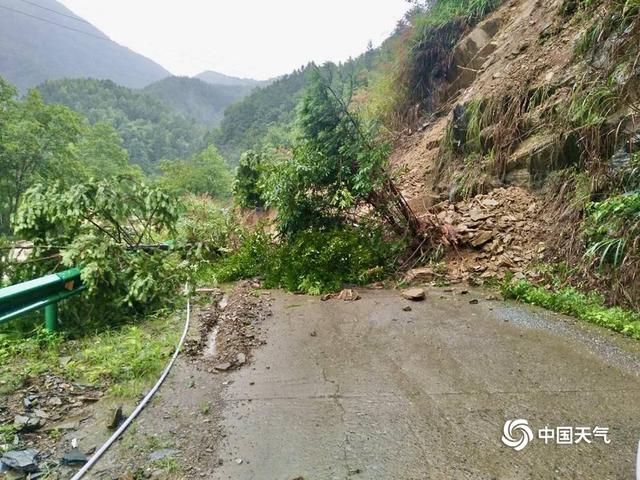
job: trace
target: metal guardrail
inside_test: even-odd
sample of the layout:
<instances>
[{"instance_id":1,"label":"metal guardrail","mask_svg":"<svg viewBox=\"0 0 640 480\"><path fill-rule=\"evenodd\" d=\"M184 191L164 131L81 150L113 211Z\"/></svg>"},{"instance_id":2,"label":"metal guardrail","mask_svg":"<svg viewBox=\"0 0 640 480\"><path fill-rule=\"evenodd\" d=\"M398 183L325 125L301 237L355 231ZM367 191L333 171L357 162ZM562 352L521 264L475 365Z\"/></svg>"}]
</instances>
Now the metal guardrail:
<instances>
[{"instance_id":1,"label":"metal guardrail","mask_svg":"<svg viewBox=\"0 0 640 480\"><path fill-rule=\"evenodd\" d=\"M46 329L51 332L56 331L58 326L58 302L82 292L86 288L81 281L79 267L24 282L0 289L0 324L4 323L30 312L43 309Z\"/></svg>"}]
</instances>

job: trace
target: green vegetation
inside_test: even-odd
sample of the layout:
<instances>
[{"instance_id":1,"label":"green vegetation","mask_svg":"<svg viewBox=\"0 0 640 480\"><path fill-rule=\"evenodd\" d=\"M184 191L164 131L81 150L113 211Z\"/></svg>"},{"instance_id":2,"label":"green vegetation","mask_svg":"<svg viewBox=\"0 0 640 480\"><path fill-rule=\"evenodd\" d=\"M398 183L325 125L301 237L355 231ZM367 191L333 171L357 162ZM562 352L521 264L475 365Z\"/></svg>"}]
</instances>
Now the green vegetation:
<instances>
[{"instance_id":1,"label":"green vegetation","mask_svg":"<svg viewBox=\"0 0 640 480\"><path fill-rule=\"evenodd\" d=\"M34 247L30 257L33 261L14 264L4 272L13 281L36 277L61 268L82 267L82 279L88 290L83 299L95 312L79 307L78 302L64 302L64 317L69 324L64 327L69 331L73 325L85 331L92 323L97 326L113 324L127 317L134 317L167 302L173 296L177 286L186 280L186 272L178 267L183 257L176 251L149 251L143 246L157 243L175 231L179 211L177 202L158 189L128 180L78 184L66 189L58 183L48 187L37 185L26 192L15 216L15 233L18 237L32 242Z\"/></svg>"},{"instance_id":2,"label":"green vegetation","mask_svg":"<svg viewBox=\"0 0 640 480\"><path fill-rule=\"evenodd\" d=\"M173 110L198 123L212 128L217 126L223 118L224 110L232 104L239 101L248 95L255 88L250 85L214 85L196 78L184 77L168 77L144 88L144 92L166 104Z\"/></svg>"},{"instance_id":3,"label":"green vegetation","mask_svg":"<svg viewBox=\"0 0 640 480\"><path fill-rule=\"evenodd\" d=\"M162 170L167 174L157 182L178 195L188 191L224 198L230 195L231 175L224 161L213 147L202 149L204 133L183 118L170 113L168 109L149 97L105 81L86 80L50 82L42 87L45 94L55 97L54 92L74 107L82 110L86 108L96 123L92 125L86 123L81 116L62 105L45 103L39 91L33 90L24 99L18 99L16 89L0 78L0 110L3 114L0 124L0 166L4 174L0 180L0 234L11 234L10 219L16 212L22 196L27 189L35 185L56 182L66 188L78 183L122 177L143 181L144 174L140 167L129 162L135 157L148 169L157 167L156 161L162 158L174 158L162 162ZM179 155L190 151L197 152L186 158ZM129 142L122 140L121 133L129 136Z\"/></svg>"},{"instance_id":4,"label":"green vegetation","mask_svg":"<svg viewBox=\"0 0 640 480\"><path fill-rule=\"evenodd\" d=\"M590 203L587 207L587 217L585 221L584 231L588 246L586 255L597 263L600 269L608 264L615 268L619 268L627 262L632 261L640 252L638 241L640 237L640 191L608 197L605 201Z\"/></svg>"},{"instance_id":5,"label":"green vegetation","mask_svg":"<svg viewBox=\"0 0 640 480\"><path fill-rule=\"evenodd\" d=\"M299 108L297 126L300 136L295 142L289 155L262 156L252 153L245 156L235 187L242 192L241 202L262 200L277 210L276 226L281 236L274 239L261 228L252 234L246 232L241 236L238 248L214 267L213 274L219 282L255 276L264 276L265 285L316 294L339 289L343 284L368 282L390 271L406 239L417 234L417 221L395 187L387 169L388 145L376 139L375 130L365 125L355 112L350 111L349 104L352 94L352 83L343 84L322 76L320 71L316 70ZM383 225L393 232L383 235Z\"/></svg>"},{"instance_id":6,"label":"green vegetation","mask_svg":"<svg viewBox=\"0 0 640 480\"><path fill-rule=\"evenodd\" d=\"M100 386L110 386L113 395L136 398L155 379L174 351L183 317L160 312L147 318L146 322L141 326L130 325L89 334L76 339L66 337L61 334L48 334L39 326L31 336L18 340L12 335L0 332L0 393L5 394L21 387L26 379L45 373L62 376L68 380Z\"/></svg>"},{"instance_id":7,"label":"green vegetation","mask_svg":"<svg viewBox=\"0 0 640 480\"><path fill-rule=\"evenodd\" d=\"M309 77L315 66L310 65L282 77L266 87L257 89L241 101L230 106L225 112L222 121L218 130L214 131L211 137L224 156L232 165L237 163L244 151L271 145L290 146L292 130L296 115L295 110L308 83Z\"/></svg>"},{"instance_id":8,"label":"green vegetation","mask_svg":"<svg viewBox=\"0 0 640 480\"><path fill-rule=\"evenodd\" d=\"M311 85L315 72L319 67L311 63L303 67L279 78L268 85L255 89L243 100L230 106L225 112L219 129L215 130L210 137L231 165L236 165L244 152L250 150L259 150L265 147L291 148L297 134L295 127L297 116L296 108L303 99L306 89ZM339 82L352 82L354 94L358 88L365 88L368 84L368 77L374 66L378 51L371 49L358 57L337 65L330 62L322 66L327 75Z\"/></svg>"},{"instance_id":9,"label":"green vegetation","mask_svg":"<svg viewBox=\"0 0 640 480\"><path fill-rule=\"evenodd\" d=\"M168 192L180 196L188 193L198 195L207 195L214 198L228 198L231 193L232 176L225 161L214 146L211 146L187 159L169 160L164 160L160 162L159 168L163 174L158 180L158 184Z\"/></svg>"},{"instance_id":10,"label":"green vegetation","mask_svg":"<svg viewBox=\"0 0 640 480\"><path fill-rule=\"evenodd\" d=\"M109 80L77 79L66 79L46 82L38 88L46 102L62 104L85 116L90 124L107 123L115 128L122 139L124 148L128 151L132 163L140 166L147 173L154 172L159 161L163 159L184 158L196 153L206 147L207 128L172 111L167 105L147 94L122 87Z\"/></svg>"},{"instance_id":11,"label":"green vegetation","mask_svg":"<svg viewBox=\"0 0 640 480\"><path fill-rule=\"evenodd\" d=\"M374 109L388 128L397 130L405 124L415 124L423 114L431 112L441 101L442 86L447 82L447 76L451 71L453 59L451 53L455 45L469 29L500 4L500 0L439 0L435 1L416 1L413 9L407 13L396 29L393 36L383 44L381 56L383 59L393 52L395 59L381 62L383 72L375 76L375 81L372 87L373 99L378 105Z\"/></svg>"},{"instance_id":12,"label":"green vegetation","mask_svg":"<svg viewBox=\"0 0 640 480\"><path fill-rule=\"evenodd\" d=\"M330 74L325 79L317 69L299 108L298 125L301 135L292 150L291 158L276 161L266 167L264 183L264 196L268 204L276 208L279 231L287 235L311 228L326 228L350 223L360 209L368 207L398 235L417 234L417 221L394 185L387 168L388 145L376 137L374 128L363 123L356 113L349 111L349 104L352 94L352 84L336 84Z\"/></svg>"},{"instance_id":13,"label":"green vegetation","mask_svg":"<svg viewBox=\"0 0 640 480\"><path fill-rule=\"evenodd\" d=\"M506 297L541 306L557 312L574 316L582 320L608 328L624 334L636 339L640 339L640 314L617 307L605 307L602 297L595 294L583 294L570 287L566 287L555 290L549 290L543 287L534 285L526 281L512 283L507 282L503 287L503 293Z\"/></svg>"},{"instance_id":14,"label":"green vegetation","mask_svg":"<svg viewBox=\"0 0 640 480\"><path fill-rule=\"evenodd\" d=\"M245 234L238 249L215 264L211 274L219 283L258 276L263 277L265 288L283 288L290 291L317 294L338 291L344 284L364 284L381 279L393 271L395 258L402 252L405 245L400 241L390 242L383 234L381 229L362 225L357 227L336 227L329 230L309 229L297 232L286 241L277 242L263 230Z\"/></svg>"},{"instance_id":15,"label":"green vegetation","mask_svg":"<svg viewBox=\"0 0 640 480\"><path fill-rule=\"evenodd\" d=\"M264 207L263 189L260 183L261 177L264 172L264 165L266 161L264 152L259 152L250 150L242 154L239 162L233 187L233 192L236 203L243 208L260 208Z\"/></svg>"},{"instance_id":16,"label":"green vegetation","mask_svg":"<svg viewBox=\"0 0 640 480\"><path fill-rule=\"evenodd\" d=\"M633 21L640 13L640 1L636 0L610 0L607 2L607 9L605 14L596 16L594 21L584 32L576 44L574 50L577 55L586 56L589 54L598 54L595 50L596 45L602 46L613 34L623 32L631 25ZM605 1L601 0L579 0L576 5L571 8L565 7L565 10L574 13L579 10L583 16L591 15L593 11L593 7L601 5Z\"/></svg>"},{"instance_id":17,"label":"green vegetation","mask_svg":"<svg viewBox=\"0 0 640 480\"><path fill-rule=\"evenodd\" d=\"M16 99L17 91L0 77L0 110L3 114L0 120L0 168L3 173L0 179L0 232L8 232L10 216L14 213L25 190L33 183L46 178L55 177L66 183L83 177L85 173L76 158L72 145L80 139L82 129L80 119L76 114L61 106L46 106L37 92L32 92L22 101Z\"/></svg>"},{"instance_id":18,"label":"green vegetation","mask_svg":"<svg viewBox=\"0 0 640 480\"><path fill-rule=\"evenodd\" d=\"M10 216L14 214L25 191L34 184L48 182L53 179L65 186L94 179L104 179L119 175L140 176L140 170L128 164L128 155L122 146L122 141L111 126L99 123L93 126L84 125L80 116L62 105L46 105L37 91L31 91L23 100L18 100L16 89L0 78L0 110L3 114L0 124L0 168L3 174L0 180L0 233L8 233L10 229Z\"/></svg>"}]
</instances>

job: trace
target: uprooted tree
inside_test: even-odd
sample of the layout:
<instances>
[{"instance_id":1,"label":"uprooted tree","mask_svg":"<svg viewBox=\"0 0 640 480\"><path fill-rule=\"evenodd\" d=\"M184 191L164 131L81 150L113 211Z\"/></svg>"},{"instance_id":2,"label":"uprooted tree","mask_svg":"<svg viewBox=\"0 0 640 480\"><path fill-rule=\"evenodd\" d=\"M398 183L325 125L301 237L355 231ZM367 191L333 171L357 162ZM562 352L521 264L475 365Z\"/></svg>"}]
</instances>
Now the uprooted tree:
<instances>
[{"instance_id":1,"label":"uprooted tree","mask_svg":"<svg viewBox=\"0 0 640 480\"><path fill-rule=\"evenodd\" d=\"M28 261L3 266L3 272L11 279L31 278L63 269L77 266L82 268L82 278L92 302L64 302L65 318L70 321L93 322L102 325L134 316L156 306L168 303L177 286L187 279L187 269L180 268L184 261L184 252L177 248L158 249L157 245L163 240L175 238L175 229L179 214L179 206L176 200L159 189L125 178L74 185L67 188L57 183L46 187L39 184L26 191L15 214L13 226L17 237L30 241Z\"/></svg>"}]
</instances>

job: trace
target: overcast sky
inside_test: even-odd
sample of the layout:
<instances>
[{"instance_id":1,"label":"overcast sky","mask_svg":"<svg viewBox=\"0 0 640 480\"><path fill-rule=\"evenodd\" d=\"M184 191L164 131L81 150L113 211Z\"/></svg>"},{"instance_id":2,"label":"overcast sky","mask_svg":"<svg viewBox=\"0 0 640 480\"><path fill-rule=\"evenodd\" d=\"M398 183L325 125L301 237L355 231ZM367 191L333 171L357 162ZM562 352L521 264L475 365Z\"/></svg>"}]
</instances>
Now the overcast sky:
<instances>
[{"instance_id":1,"label":"overcast sky","mask_svg":"<svg viewBox=\"0 0 640 480\"><path fill-rule=\"evenodd\" d=\"M176 75L194 75L204 70L213 70L230 75L264 79L287 73L311 60L318 62L345 60L364 51L369 40L378 45L392 30L409 6L406 0L383 0L376 2L369 0L244 0L60 0L63 4L92 23L115 41L156 61Z\"/></svg>"}]
</instances>

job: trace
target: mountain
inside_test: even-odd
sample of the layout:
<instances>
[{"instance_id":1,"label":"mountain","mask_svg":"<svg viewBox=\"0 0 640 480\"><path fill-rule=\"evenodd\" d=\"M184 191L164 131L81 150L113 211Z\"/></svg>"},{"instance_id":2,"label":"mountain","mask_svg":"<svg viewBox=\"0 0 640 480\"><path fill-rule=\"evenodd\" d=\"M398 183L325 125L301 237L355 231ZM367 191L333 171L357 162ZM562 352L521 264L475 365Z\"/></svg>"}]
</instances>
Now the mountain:
<instances>
[{"instance_id":1,"label":"mountain","mask_svg":"<svg viewBox=\"0 0 640 480\"><path fill-rule=\"evenodd\" d=\"M39 0L27 2L22 0L4 0L0 5L0 74L23 91L47 80L66 77L87 77L112 80L127 87L140 88L170 75L168 71L151 60L115 43L100 31L55 0Z\"/></svg>"},{"instance_id":2,"label":"mountain","mask_svg":"<svg viewBox=\"0 0 640 480\"><path fill-rule=\"evenodd\" d=\"M149 95L160 100L179 113L200 123L212 127L217 126L222 119L225 109L230 105L246 97L255 87L251 85L210 84L196 78L171 76L145 87L143 91Z\"/></svg>"},{"instance_id":3,"label":"mountain","mask_svg":"<svg viewBox=\"0 0 640 480\"><path fill-rule=\"evenodd\" d=\"M284 75L253 91L240 101L228 106L218 129L212 132L211 138L230 164L236 164L244 151L271 145L289 145L295 128L296 108L309 83L312 71L318 68L327 76L337 81L347 83L352 82L354 89L364 87L368 81L367 73L382 56L384 52L380 49L369 51L347 62L336 64L329 62L319 67L312 63L298 69L289 74Z\"/></svg>"},{"instance_id":4,"label":"mountain","mask_svg":"<svg viewBox=\"0 0 640 480\"><path fill-rule=\"evenodd\" d=\"M185 158L205 148L206 127L175 112L171 108L155 98L141 91L128 89L109 80L83 79L49 80L38 88L47 103L60 103L84 115L91 124L108 123L118 131L133 163L140 165L146 172L153 173L156 169L156 163L163 159Z\"/></svg>"},{"instance_id":5,"label":"mountain","mask_svg":"<svg viewBox=\"0 0 640 480\"><path fill-rule=\"evenodd\" d=\"M270 80L262 81L251 79L234 77L213 71L204 71L194 77L210 84L218 85L237 86L250 86L254 87L269 84Z\"/></svg>"},{"instance_id":6,"label":"mountain","mask_svg":"<svg viewBox=\"0 0 640 480\"><path fill-rule=\"evenodd\" d=\"M311 70L316 67L310 63L308 66L295 71L278 79L266 87L255 89L250 95L226 109L220 126L212 134L212 139L230 164L236 164L244 151L270 144L288 144L289 138L296 115L296 107L309 80Z\"/></svg>"}]
</instances>

